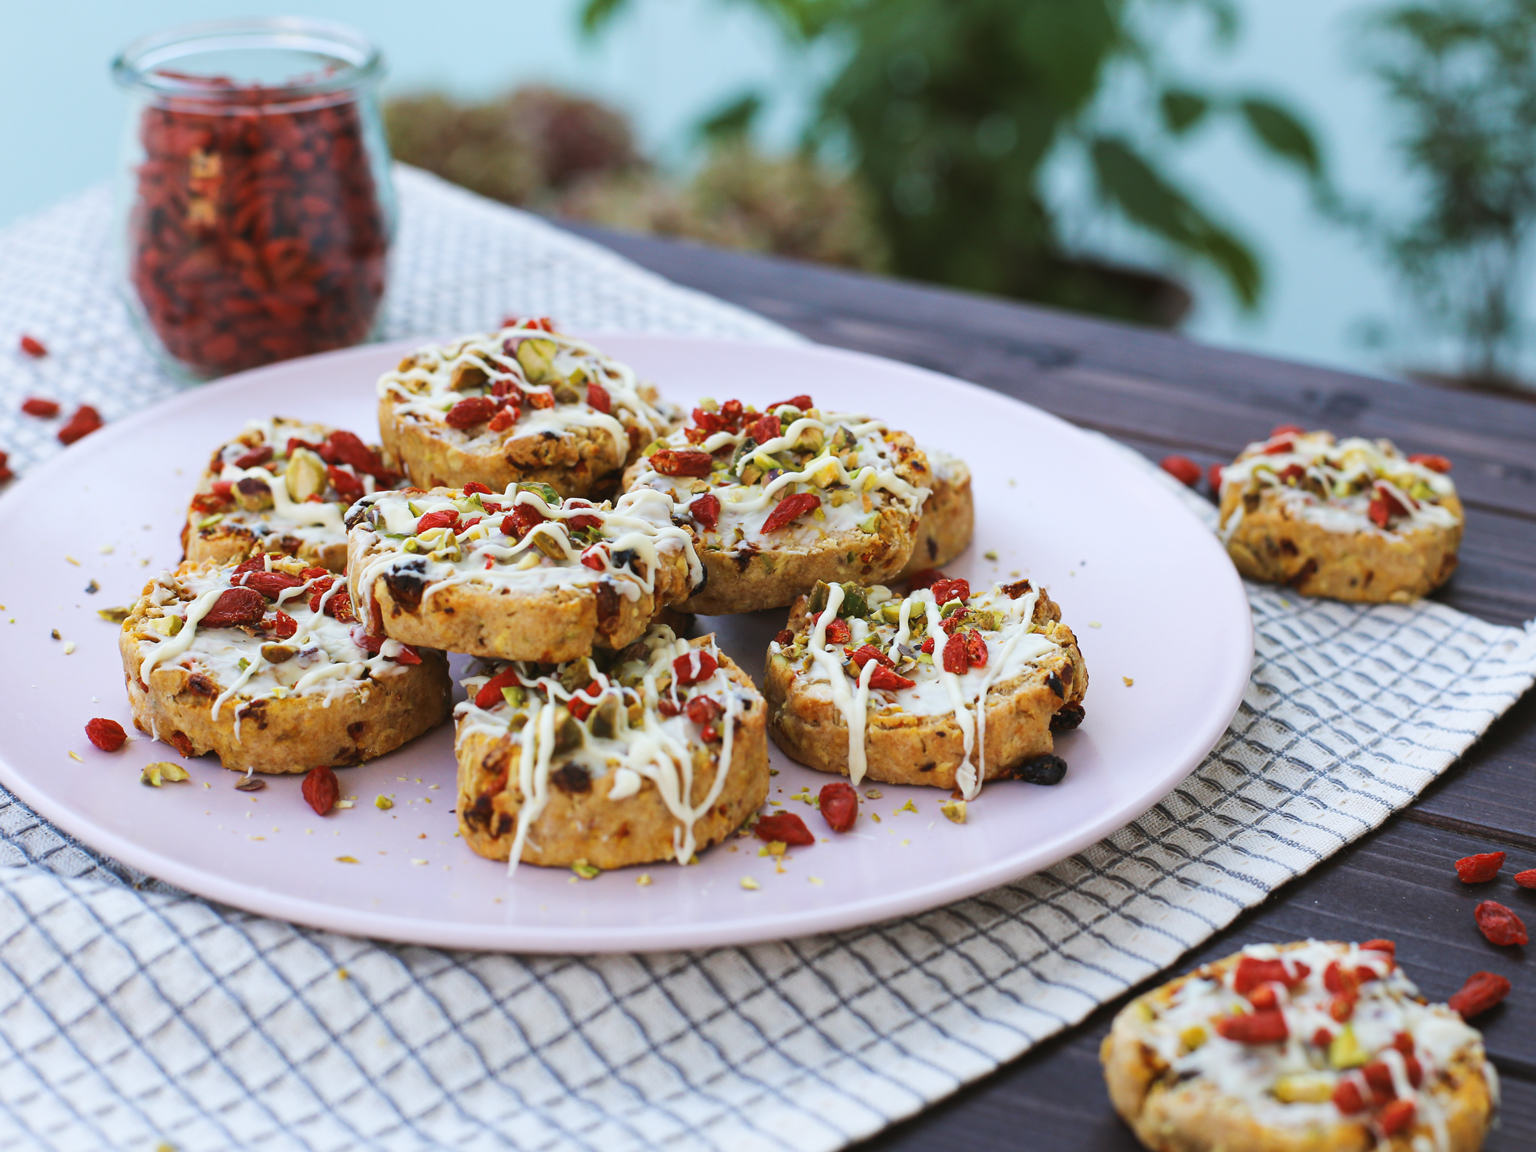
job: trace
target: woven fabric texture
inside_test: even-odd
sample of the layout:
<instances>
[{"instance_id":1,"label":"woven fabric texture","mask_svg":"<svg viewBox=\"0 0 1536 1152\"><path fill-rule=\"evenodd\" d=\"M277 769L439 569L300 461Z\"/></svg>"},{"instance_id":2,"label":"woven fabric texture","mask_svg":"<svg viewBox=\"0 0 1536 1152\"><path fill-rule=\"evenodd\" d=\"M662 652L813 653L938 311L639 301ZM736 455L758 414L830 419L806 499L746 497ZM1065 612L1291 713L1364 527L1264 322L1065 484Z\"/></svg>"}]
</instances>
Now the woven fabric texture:
<instances>
[{"instance_id":1,"label":"woven fabric texture","mask_svg":"<svg viewBox=\"0 0 1536 1152\"><path fill-rule=\"evenodd\" d=\"M1299 599L1251 586L1258 652L1252 680L1233 726L1198 770L1142 819L1056 867L948 908L844 934L696 953L534 958L375 944L247 915L170 889L90 851L0 793L0 947L0 1148L392 1148L832 1150L875 1132L981 1076L1173 962L1247 908L1405 806L1533 682L1536 633L1489 625L1438 604L1365 608ZM554 313L575 326L790 339L766 321L660 280L539 221L401 170L402 222L386 336L478 328L509 312ZM48 428L13 415L28 391L97 404L110 419L175 390L140 349L112 292L108 199L96 191L0 234L0 342L31 331L59 350L36 364L0 353L0 440L20 471L54 448Z\"/></svg>"}]
</instances>

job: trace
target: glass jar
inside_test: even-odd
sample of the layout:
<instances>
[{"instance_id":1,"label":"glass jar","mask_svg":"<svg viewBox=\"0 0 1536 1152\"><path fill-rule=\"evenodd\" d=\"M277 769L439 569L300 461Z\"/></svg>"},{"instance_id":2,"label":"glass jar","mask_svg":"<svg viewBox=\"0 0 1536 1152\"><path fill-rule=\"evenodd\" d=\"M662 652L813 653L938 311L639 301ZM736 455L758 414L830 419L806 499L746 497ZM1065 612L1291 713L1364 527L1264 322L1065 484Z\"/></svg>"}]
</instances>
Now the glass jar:
<instances>
[{"instance_id":1,"label":"glass jar","mask_svg":"<svg viewBox=\"0 0 1536 1152\"><path fill-rule=\"evenodd\" d=\"M394 226L394 198L376 92L383 68L381 55L362 35L344 26L312 19L274 18L199 23L151 35L131 45L113 63L113 76L133 97L117 196L123 284L128 303L147 341L171 370L186 378L201 379L362 342L372 331L385 287L386 257Z\"/></svg>"}]
</instances>

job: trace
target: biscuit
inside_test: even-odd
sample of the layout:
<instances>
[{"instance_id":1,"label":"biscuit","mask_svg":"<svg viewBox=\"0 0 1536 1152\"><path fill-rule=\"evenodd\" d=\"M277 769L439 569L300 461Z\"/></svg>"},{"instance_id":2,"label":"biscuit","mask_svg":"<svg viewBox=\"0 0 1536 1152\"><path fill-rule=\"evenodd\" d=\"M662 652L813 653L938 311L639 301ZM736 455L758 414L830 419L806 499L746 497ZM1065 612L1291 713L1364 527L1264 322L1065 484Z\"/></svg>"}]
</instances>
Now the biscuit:
<instances>
[{"instance_id":1,"label":"biscuit","mask_svg":"<svg viewBox=\"0 0 1536 1152\"><path fill-rule=\"evenodd\" d=\"M344 586L333 576L292 559L262 555L237 566L188 563L151 581L123 624L119 642L135 726L190 757L213 751L227 769L271 773L303 773L318 765L351 765L382 756L449 718L452 686L444 654L366 635L352 617Z\"/></svg>"},{"instance_id":2,"label":"biscuit","mask_svg":"<svg viewBox=\"0 0 1536 1152\"><path fill-rule=\"evenodd\" d=\"M922 448L932 473L928 484L932 491L923 504L911 557L894 579L899 583L910 579L919 572L944 567L960 555L970 544L974 529L974 509L971 471L963 460L933 448Z\"/></svg>"},{"instance_id":3,"label":"biscuit","mask_svg":"<svg viewBox=\"0 0 1536 1152\"><path fill-rule=\"evenodd\" d=\"M1426 1003L1395 962L1389 941L1370 941L1368 946L1310 941L1283 945L1256 945L1143 994L1119 1012L1100 1050L1111 1102L1146 1147L1163 1152L1364 1152L1369 1149L1437 1148L1441 1152L1472 1152L1481 1146L1496 1096L1496 1077L1484 1054L1481 1036L1447 1006Z\"/></svg>"},{"instance_id":4,"label":"biscuit","mask_svg":"<svg viewBox=\"0 0 1536 1152\"><path fill-rule=\"evenodd\" d=\"M806 395L771 406L766 415L735 401L693 410L692 424L649 448L625 473L626 490L662 490L684 507L709 579L685 608L708 615L788 605L819 581L871 583L893 578L909 560L930 478L928 462L909 436L866 416L820 411Z\"/></svg>"},{"instance_id":5,"label":"biscuit","mask_svg":"<svg viewBox=\"0 0 1536 1152\"><path fill-rule=\"evenodd\" d=\"M458 811L460 833L474 852L493 859L544 865L613 868L664 860L686 862L742 825L767 798L769 776L764 702L748 677L717 649L711 636L691 643L659 624L621 652L601 652L558 667L495 663L464 682L470 698L457 707Z\"/></svg>"},{"instance_id":6,"label":"biscuit","mask_svg":"<svg viewBox=\"0 0 1536 1152\"><path fill-rule=\"evenodd\" d=\"M793 759L821 771L893 783L959 788L966 799L976 796L985 780L1011 777L1055 784L1066 767L1054 754L1053 732L1075 728L1082 719L1088 672L1071 630L1060 622L1060 608L1026 580L971 595L965 580L943 580L902 599L883 586L821 585L793 605L787 626L770 646L764 684L772 739Z\"/></svg>"},{"instance_id":7,"label":"biscuit","mask_svg":"<svg viewBox=\"0 0 1536 1152\"><path fill-rule=\"evenodd\" d=\"M1389 441L1352 438L1336 443L1331 433L1281 429L1267 441L1252 444L1222 471L1219 520L1221 537L1240 574L1249 579L1287 585L1304 595L1362 602L1409 602L1433 591L1454 573L1465 516L1453 483L1439 468L1450 466L1440 457L1404 457Z\"/></svg>"},{"instance_id":8,"label":"biscuit","mask_svg":"<svg viewBox=\"0 0 1536 1152\"><path fill-rule=\"evenodd\" d=\"M445 346L421 348L378 381L379 422L384 445L401 462L414 484L424 488L480 483L498 492L517 482L548 484L565 498L611 494L623 469L645 445L671 431L681 413L662 400L653 385L639 381L631 368L606 356L585 341L554 331L547 320L514 321L495 333L464 337Z\"/></svg>"},{"instance_id":9,"label":"biscuit","mask_svg":"<svg viewBox=\"0 0 1536 1152\"><path fill-rule=\"evenodd\" d=\"M193 497L181 538L187 561L237 562L262 552L293 556L310 565L341 571L346 561L345 513L357 497L396 486L402 478L377 451L349 432L280 417L250 422L240 436L216 449Z\"/></svg>"},{"instance_id":10,"label":"biscuit","mask_svg":"<svg viewBox=\"0 0 1536 1152\"><path fill-rule=\"evenodd\" d=\"M594 647L619 649L640 638L660 609L684 602L705 577L688 532L671 521L676 509L664 494L649 490L600 504L573 497L562 502L548 486L521 484L495 495L472 483L469 489L391 492L364 498L350 512L348 581L357 610L375 632L407 643L489 658L559 663L587 655Z\"/></svg>"}]
</instances>

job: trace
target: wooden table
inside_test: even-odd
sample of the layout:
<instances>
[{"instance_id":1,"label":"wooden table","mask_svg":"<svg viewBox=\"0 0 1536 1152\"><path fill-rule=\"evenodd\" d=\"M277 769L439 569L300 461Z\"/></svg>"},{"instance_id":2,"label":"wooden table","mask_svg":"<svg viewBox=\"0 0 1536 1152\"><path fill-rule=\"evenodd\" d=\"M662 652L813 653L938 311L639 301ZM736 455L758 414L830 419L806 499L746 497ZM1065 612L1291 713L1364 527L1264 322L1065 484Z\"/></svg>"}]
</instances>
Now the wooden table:
<instances>
[{"instance_id":1,"label":"wooden table","mask_svg":"<svg viewBox=\"0 0 1536 1152\"><path fill-rule=\"evenodd\" d=\"M1405 385L1200 346L1179 337L928 287L761 257L578 227L579 231L670 279L744 306L822 343L866 351L965 378L1113 436L1153 458L1182 452L1203 465L1223 461L1282 421L1392 440L1404 449L1451 456L1468 519L1460 569L1437 599L1489 621L1515 625L1536 617L1536 402ZM1407 970L1427 996L1443 1001L1476 969L1503 973L1515 986L1507 1002L1478 1021L1504 1085L1502 1121L1484 1147L1511 1152L1536 1148L1536 959L1488 944L1473 926L1472 907L1484 894L1459 884L1451 863L1462 855L1502 849L1510 854L1503 874L1536 866L1536 692L1516 704L1463 759L1408 809L1266 900L1175 966L1178 972L1253 942L1313 937L1342 939L1393 938ZM1097 1047L1126 996L952 1098L867 1142L870 1149L1007 1149L1133 1152L1139 1145L1111 1111L1099 1071ZM1536 927L1536 895L1504 883L1496 894Z\"/></svg>"}]
</instances>

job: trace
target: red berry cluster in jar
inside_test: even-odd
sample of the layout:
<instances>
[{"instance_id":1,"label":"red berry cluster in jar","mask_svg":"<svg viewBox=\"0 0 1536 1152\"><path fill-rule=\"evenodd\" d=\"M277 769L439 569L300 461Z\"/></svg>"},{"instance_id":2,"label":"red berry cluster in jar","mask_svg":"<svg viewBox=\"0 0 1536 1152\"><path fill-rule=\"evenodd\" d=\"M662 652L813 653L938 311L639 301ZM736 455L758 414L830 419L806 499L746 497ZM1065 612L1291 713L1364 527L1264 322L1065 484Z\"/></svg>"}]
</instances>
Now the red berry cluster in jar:
<instances>
[{"instance_id":1,"label":"red berry cluster in jar","mask_svg":"<svg viewBox=\"0 0 1536 1152\"><path fill-rule=\"evenodd\" d=\"M147 107L140 126L145 159L137 171L137 194L128 225L129 276L149 325L173 357L198 374L216 375L357 343L367 335L384 290L388 224L372 172L358 103L351 100L284 102L281 89L236 85L220 78L200 79L206 90Z\"/></svg>"}]
</instances>

